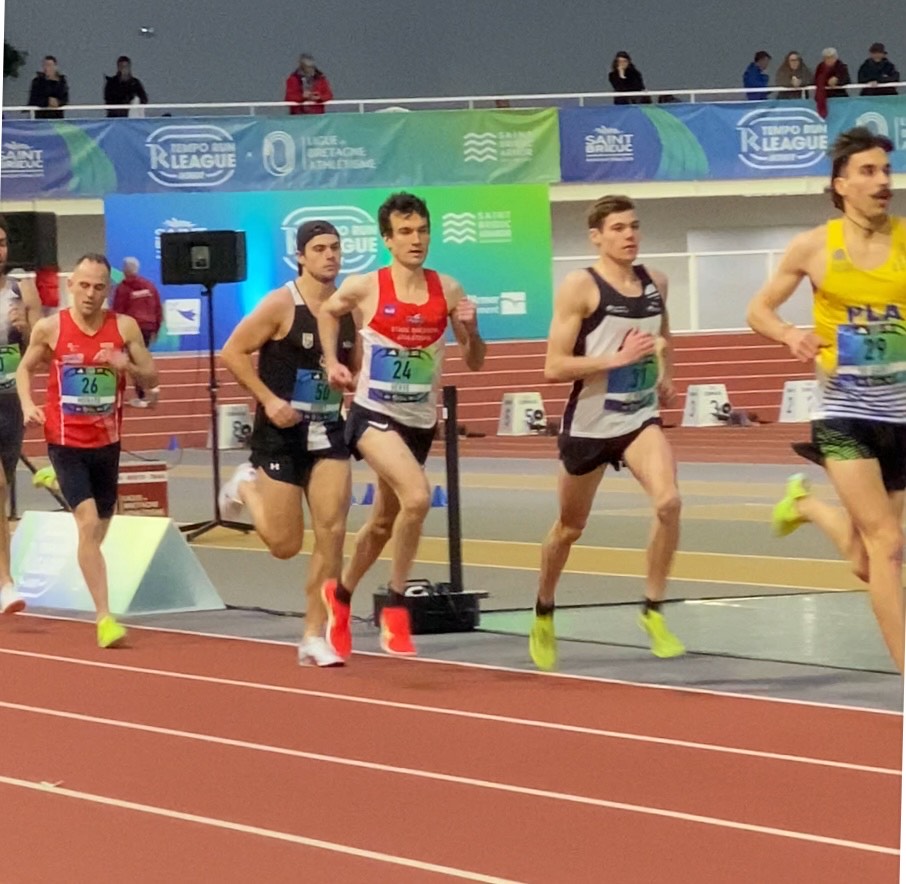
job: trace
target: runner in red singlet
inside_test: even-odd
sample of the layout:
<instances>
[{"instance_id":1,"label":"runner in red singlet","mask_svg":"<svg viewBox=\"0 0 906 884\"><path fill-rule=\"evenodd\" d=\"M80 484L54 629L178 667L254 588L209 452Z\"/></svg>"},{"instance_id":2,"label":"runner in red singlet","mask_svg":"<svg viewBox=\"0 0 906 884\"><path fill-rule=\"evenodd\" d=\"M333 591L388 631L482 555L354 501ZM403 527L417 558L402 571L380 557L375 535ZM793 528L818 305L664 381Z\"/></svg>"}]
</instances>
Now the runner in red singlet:
<instances>
[{"instance_id":1,"label":"runner in red singlet","mask_svg":"<svg viewBox=\"0 0 906 884\"><path fill-rule=\"evenodd\" d=\"M351 595L360 580L377 559L392 534L396 534L386 606L381 615L381 644L386 653L415 654L404 594L425 518L430 507L430 489L423 469L434 435L437 418L437 397L443 365L448 320L471 371L482 368L486 347L478 332L476 309L456 280L423 268L430 240L430 216L424 201L408 193L391 195L378 211L379 227L392 259L389 267L362 276L349 276L320 309L318 323L329 383L336 389L353 389L353 374L337 359L336 343L341 317L353 312L362 337L363 361L346 425L346 439L355 458L365 460L378 476L373 512L356 537L354 553L340 581L327 580L322 591L328 614L328 640L339 655L347 658L351 651L349 624Z\"/></svg>"},{"instance_id":2,"label":"runner in red singlet","mask_svg":"<svg viewBox=\"0 0 906 884\"><path fill-rule=\"evenodd\" d=\"M104 256L90 253L78 261L68 283L72 306L40 321L33 328L29 345L15 376L25 422L43 424L49 457L56 472L61 492L73 512L78 528L78 563L97 610L97 644L105 649L121 643L127 632L109 613L107 574L101 546L116 506L123 400L127 374L150 392L149 404L156 404L159 393L156 370L135 319L105 309L110 287L110 264ZM36 406L32 397L32 375L42 367L50 367L45 407Z\"/></svg>"}]
</instances>

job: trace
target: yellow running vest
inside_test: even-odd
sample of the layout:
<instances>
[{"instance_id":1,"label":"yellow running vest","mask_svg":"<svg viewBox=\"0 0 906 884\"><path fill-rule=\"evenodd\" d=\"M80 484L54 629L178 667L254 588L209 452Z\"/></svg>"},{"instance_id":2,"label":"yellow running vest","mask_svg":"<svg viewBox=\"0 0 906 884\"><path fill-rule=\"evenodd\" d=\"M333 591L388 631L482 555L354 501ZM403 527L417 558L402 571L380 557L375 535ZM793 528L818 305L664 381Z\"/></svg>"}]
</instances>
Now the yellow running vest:
<instances>
[{"instance_id":1,"label":"yellow running vest","mask_svg":"<svg viewBox=\"0 0 906 884\"><path fill-rule=\"evenodd\" d=\"M895 217L892 221L891 247L887 260L874 270L865 270L854 266L846 251L842 218L827 223L827 262L824 280L814 293L815 333L827 346L820 351L816 361L818 385L813 418L852 417L906 424L906 222Z\"/></svg>"}]
</instances>

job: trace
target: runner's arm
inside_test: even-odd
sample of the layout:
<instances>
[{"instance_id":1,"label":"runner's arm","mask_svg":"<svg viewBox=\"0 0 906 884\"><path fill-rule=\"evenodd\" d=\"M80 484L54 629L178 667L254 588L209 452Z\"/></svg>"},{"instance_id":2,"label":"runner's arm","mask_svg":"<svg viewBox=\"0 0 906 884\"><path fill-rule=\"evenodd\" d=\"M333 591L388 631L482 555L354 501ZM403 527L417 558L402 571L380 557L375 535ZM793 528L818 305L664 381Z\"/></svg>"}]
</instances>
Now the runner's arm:
<instances>
[{"instance_id":1,"label":"runner's arm","mask_svg":"<svg viewBox=\"0 0 906 884\"><path fill-rule=\"evenodd\" d=\"M25 311L27 328L23 334L24 341L27 343L31 332L37 323L42 317L43 313L43 309L39 294L36 285L32 279L24 279L19 281L20 290Z\"/></svg>"},{"instance_id":2,"label":"runner's arm","mask_svg":"<svg viewBox=\"0 0 906 884\"><path fill-rule=\"evenodd\" d=\"M145 345L141 331L136 321L131 316L117 315L117 321L126 346L127 361L122 367L140 386L151 394L153 404L160 392L158 372L150 352Z\"/></svg>"},{"instance_id":3,"label":"runner's arm","mask_svg":"<svg viewBox=\"0 0 906 884\"><path fill-rule=\"evenodd\" d=\"M50 364L53 353L50 343L58 317L48 317L37 322L32 330L28 346L16 372L16 388L26 423L36 407L32 397L31 383L33 374Z\"/></svg>"},{"instance_id":4,"label":"runner's arm","mask_svg":"<svg viewBox=\"0 0 906 884\"><path fill-rule=\"evenodd\" d=\"M321 347L324 355L324 365L328 372L338 364L337 349L341 318L345 315L359 310L362 303L370 294L368 276L352 275L345 279L338 289L320 306L318 317L318 330Z\"/></svg>"},{"instance_id":5,"label":"runner's arm","mask_svg":"<svg viewBox=\"0 0 906 884\"><path fill-rule=\"evenodd\" d=\"M475 303L467 297L464 290L459 282L449 277L443 279L445 294L450 312L451 325L454 335L462 350L463 360L471 371L479 371L483 366L487 349L486 343L481 337L478 326L477 309Z\"/></svg>"},{"instance_id":6,"label":"runner's arm","mask_svg":"<svg viewBox=\"0 0 906 884\"><path fill-rule=\"evenodd\" d=\"M253 363L252 355L260 350L265 343L275 337L280 329L287 309L288 294L284 290L268 294L250 314L241 320L225 343L221 352L221 361L241 385L250 392L261 405L265 407L277 397L260 378Z\"/></svg>"}]
</instances>

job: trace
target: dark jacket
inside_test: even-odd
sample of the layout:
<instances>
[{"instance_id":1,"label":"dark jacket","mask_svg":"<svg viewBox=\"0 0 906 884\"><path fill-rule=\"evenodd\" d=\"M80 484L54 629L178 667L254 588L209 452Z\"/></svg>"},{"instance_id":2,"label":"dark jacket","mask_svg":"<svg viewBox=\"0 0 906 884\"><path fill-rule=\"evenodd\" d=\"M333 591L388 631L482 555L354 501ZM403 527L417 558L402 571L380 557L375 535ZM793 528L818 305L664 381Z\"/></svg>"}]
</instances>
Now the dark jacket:
<instances>
[{"instance_id":1,"label":"dark jacket","mask_svg":"<svg viewBox=\"0 0 906 884\"><path fill-rule=\"evenodd\" d=\"M823 62L816 66L814 75L815 99L818 113L823 118L827 118L827 99L845 97L849 94L847 90L838 87L849 85L851 80L847 65L838 59L832 67L828 68ZM828 87L827 82L832 76L838 79L837 87Z\"/></svg>"},{"instance_id":2,"label":"dark jacket","mask_svg":"<svg viewBox=\"0 0 906 884\"><path fill-rule=\"evenodd\" d=\"M625 71L625 77L620 77L617 71L611 70L608 76L612 89L616 92L637 92L644 91L645 87L641 73L634 65L630 64ZM632 96L628 97L618 97L614 99L614 104L619 105L642 103L651 103L651 96Z\"/></svg>"},{"instance_id":3,"label":"dark jacket","mask_svg":"<svg viewBox=\"0 0 906 884\"><path fill-rule=\"evenodd\" d=\"M765 88L769 86L770 79L768 74L764 71L753 60L744 71L743 82L745 88L750 89ZM746 92L748 100L764 100L770 97L769 93L765 92Z\"/></svg>"},{"instance_id":4,"label":"dark jacket","mask_svg":"<svg viewBox=\"0 0 906 884\"><path fill-rule=\"evenodd\" d=\"M899 73L893 64L886 58L878 62L868 57L859 68L857 82L862 83L878 82L878 86L864 88L861 92L862 96L892 95L897 94L897 88L888 86L883 88L880 84L897 82L901 79Z\"/></svg>"},{"instance_id":5,"label":"dark jacket","mask_svg":"<svg viewBox=\"0 0 906 884\"><path fill-rule=\"evenodd\" d=\"M131 76L125 80L121 79L118 74L113 76L105 77L104 102L108 105L130 105L136 96L143 105L148 103L148 96L140 80ZM127 107L120 109L107 111L107 117L127 117L129 112Z\"/></svg>"},{"instance_id":6,"label":"dark jacket","mask_svg":"<svg viewBox=\"0 0 906 884\"><path fill-rule=\"evenodd\" d=\"M306 86L305 79L298 69L292 72L286 79L284 102L297 102L296 106L290 108L290 114L323 114L325 110L325 104L334 98L329 81L323 73L317 67ZM303 96L305 91L313 93L315 97L311 99L305 99L303 104Z\"/></svg>"},{"instance_id":7,"label":"dark jacket","mask_svg":"<svg viewBox=\"0 0 906 884\"><path fill-rule=\"evenodd\" d=\"M58 74L59 79L55 80L47 78L43 72L38 72L32 81L29 96L28 105L46 110L37 111L36 118L63 118L63 111L58 108L49 108L49 98L56 98L61 107L67 105L69 98L68 85L65 75Z\"/></svg>"}]
</instances>

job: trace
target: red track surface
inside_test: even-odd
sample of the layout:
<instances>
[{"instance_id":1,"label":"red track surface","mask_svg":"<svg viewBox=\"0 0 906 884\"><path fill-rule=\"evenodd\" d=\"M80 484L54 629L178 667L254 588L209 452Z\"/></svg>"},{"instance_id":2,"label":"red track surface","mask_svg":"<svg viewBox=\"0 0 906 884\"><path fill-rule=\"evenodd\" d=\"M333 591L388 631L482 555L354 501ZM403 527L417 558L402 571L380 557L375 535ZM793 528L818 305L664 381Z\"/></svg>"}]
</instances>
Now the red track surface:
<instances>
[{"instance_id":1,"label":"red track surface","mask_svg":"<svg viewBox=\"0 0 906 884\"><path fill-rule=\"evenodd\" d=\"M0 625L0 734L0 796L8 838L0 862L3 883L118 880L133 882L435 881L453 879L540 882L814 882L897 881L902 717L894 715L360 655L343 670L300 669L289 646L133 629L131 648L111 653L94 649L90 624L21 617ZM870 771L813 763L809 760L885 769Z\"/></svg>"}]
</instances>

